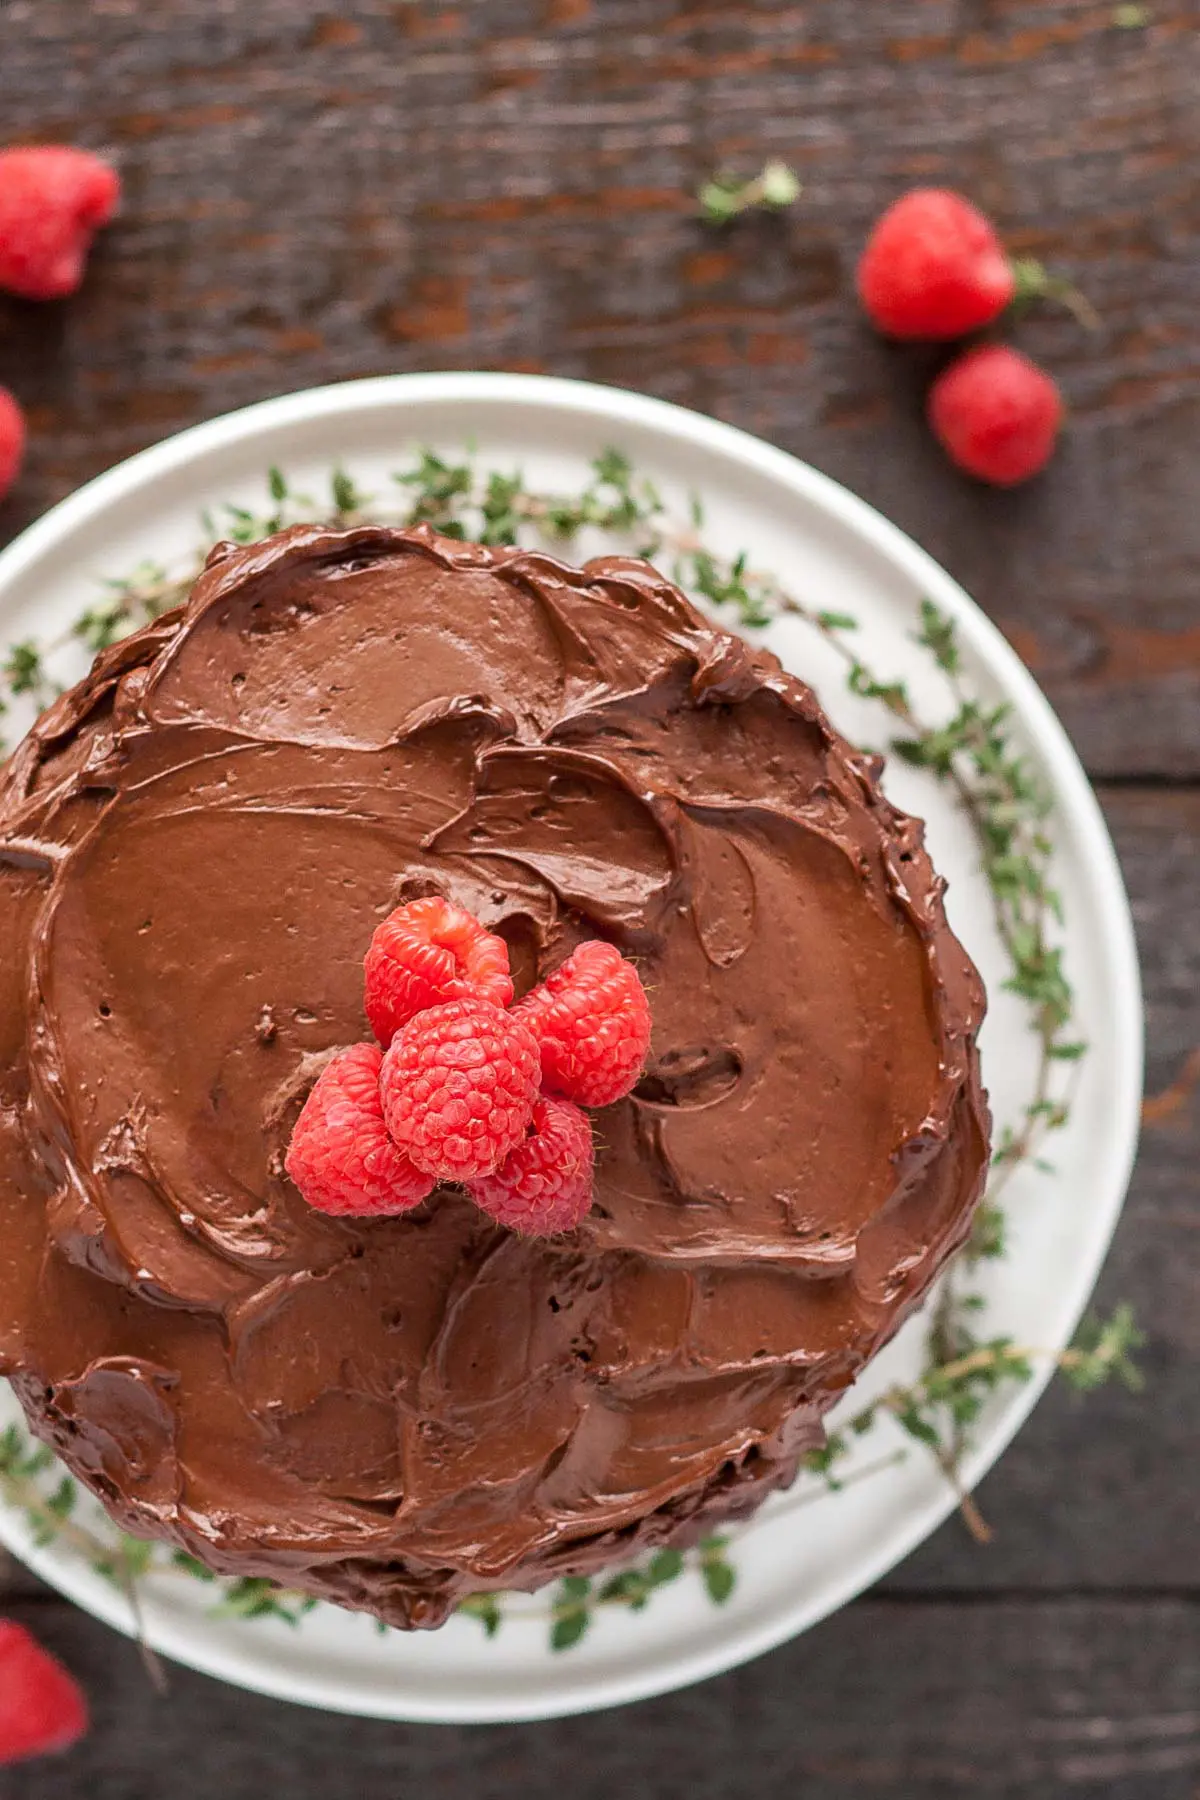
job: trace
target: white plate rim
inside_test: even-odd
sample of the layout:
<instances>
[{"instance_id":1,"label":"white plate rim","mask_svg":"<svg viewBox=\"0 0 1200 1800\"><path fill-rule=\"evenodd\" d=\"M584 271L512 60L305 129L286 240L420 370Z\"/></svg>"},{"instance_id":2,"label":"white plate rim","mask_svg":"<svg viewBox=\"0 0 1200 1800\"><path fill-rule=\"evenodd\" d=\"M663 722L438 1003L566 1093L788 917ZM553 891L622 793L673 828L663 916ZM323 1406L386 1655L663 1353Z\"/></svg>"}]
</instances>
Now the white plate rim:
<instances>
[{"instance_id":1,"label":"white plate rim","mask_svg":"<svg viewBox=\"0 0 1200 1800\"><path fill-rule=\"evenodd\" d=\"M1114 1005L1111 1021L1116 1102L1108 1180L1096 1196L1090 1250L1071 1270L1066 1309L1077 1323L1090 1296L1120 1214L1137 1150L1143 1077L1144 1025L1136 943L1121 871L1102 812L1069 738L1039 687L996 626L932 557L870 505L809 465L735 427L665 401L622 389L565 378L493 372L455 371L391 375L333 384L262 401L185 430L129 458L68 496L0 552L0 595L44 554L145 484L183 468L193 459L301 423L433 404L470 402L558 408L613 431L638 426L731 459L823 511L891 564L954 620L962 639L1015 698L1024 733L1052 778L1060 804L1060 830L1069 831L1089 868ZM758 1657L837 1610L902 1560L955 1509L948 1492L911 1512L905 1528L873 1559L864 1559L814 1608L800 1597L791 1613L757 1631L745 1625L715 1647L684 1655L648 1678L592 1677L565 1708L558 1696L494 1710L455 1703L408 1703L400 1710L318 1678L273 1678L260 1662L233 1652L195 1651L183 1628L158 1623L151 1635L155 1649L185 1665L265 1694L323 1708L415 1722L473 1723L520 1722L608 1708L690 1685ZM41 1577L114 1628L133 1635L124 1598L103 1584L83 1597L52 1549L36 1547L20 1515L0 1509L0 1539ZM1001 1455L1033 1409L1054 1372L1050 1365L1036 1371L967 1460L962 1476L972 1488Z\"/></svg>"}]
</instances>

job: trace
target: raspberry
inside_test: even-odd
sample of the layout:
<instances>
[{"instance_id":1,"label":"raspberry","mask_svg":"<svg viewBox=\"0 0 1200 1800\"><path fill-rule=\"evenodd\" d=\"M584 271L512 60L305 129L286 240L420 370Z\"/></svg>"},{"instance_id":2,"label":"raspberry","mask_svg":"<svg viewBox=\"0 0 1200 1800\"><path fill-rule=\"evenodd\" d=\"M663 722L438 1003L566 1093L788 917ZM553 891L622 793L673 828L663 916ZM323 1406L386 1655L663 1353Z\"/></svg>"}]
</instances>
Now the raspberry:
<instances>
[{"instance_id":1,"label":"raspberry","mask_svg":"<svg viewBox=\"0 0 1200 1800\"><path fill-rule=\"evenodd\" d=\"M379 1087L382 1053L375 1045L359 1044L338 1053L325 1068L310 1093L295 1126L286 1159L285 1170L307 1203L317 1211L339 1216L382 1216L407 1212L427 1198L435 1183L415 1168L390 1140L384 1124Z\"/></svg>"},{"instance_id":2,"label":"raspberry","mask_svg":"<svg viewBox=\"0 0 1200 1800\"><path fill-rule=\"evenodd\" d=\"M26 429L23 413L15 399L6 389L0 387L0 500L2 500L18 474L24 456Z\"/></svg>"},{"instance_id":3,"label":"raspberry","mask_svg":"<svg viewBox=\"0 0 1200 1800\"><path fill-rule=\"evenodd\" d=\"M1060 392L1053 379L1022 353L1004 345L986 345L965 354L942 373L934 383L928 401L928 418L936 435L956 465L982 480L1001 486L1012 486L1036 474L1050 460L1064 411Z\"/></svg>"},{"instance_id":4,"label":"raspberry","mask_svg":"<svg viewBox=\"0 0 1200 1800\"><path fill-rule=\"evenodd\" d=\"M64 146L13 149L0 154L0 286L30 300L58 299L75 291L82 279L85 261L95 230L110 221L119 201L120 183L116 170L94 154Z\"/></svg>"},{"instance_id":5,"label":"raspberry","mask_svg":"<svg viewBox=\"0 0 1200 1800\"><path fill-rule=\"evenodd\" d=\"M533 1033L540 1046L543 1083L546 1090L586 1106L606 1106L626 1095L637 1082L649 1047L651 1028L649 1005L637 971L612 945L599 939L584 942L542 985L528 994L515 1011Z\"/></svg>"},{"instance_id":6,"label":"raspberry","mask_svg":"<svg viewBox=\"0 0 1200 1800\"><path fill-rule=\"evenodd\" d=\"M896 338L940 339L957 337L992 322L1015 297L1015 273L989 220L963 197L945 189L918 188L899 198L876 223L858 265L857 284L861 303L878 329Z\"/></svg>"},{"instance_id":7,"label":"raspberry","mask_svg":"<svg viewBox=\"0 0 1200 1800\"><path fill-rule=\"evenodd\" d=\"M594 1152L590 1126L584 1113L569 1102L543 1098L537 1101L527 1136L493 1174L468 1184L474 1201L501 1224L523 1235L549 1235L574 1229L592 1208Z\"/></svg>"},{"instance_id":8,"label":"raspberry","mask_svg":"<svg viewBox=\"0 0 1200 1800\"><path fill-rule=\"evenodd\" d=\"M380 1089L384 1118L393 1140L417 1166L442 1180L463 1182L493 1172L523 1138L537 1096L539 1063L537 1043L516 1016L483 999L457 1000L423 1011L399 1033L383 1059Z\"/></svg>"},{"instance_id":9,"label":"raspberry","mask_svg":"<svg viewBox=\"0 0 1200 1800\"><path fill-rule=\"evenodd\" d=\"M72 1675L58 1660L43 1649L24 1627L12 1620L0 1620L0 1764L8 1764L29 1757L65 1750L79 1740L88 1728L88 1709L84 1695Z\"/></svg>"},{"instance_id":10,"label":"raspberry","mask_svg":"<svg viewBox=\"0 0 1200 1800\"><path fill-rule=\"evenodd\" d=\"M375 931L365 959L365 1008L374 1033L385 1049L401 1026L421 1012L455 999L483 998L500 1007L508 1007L513 995L506 943L488 932L470 913L438 897L422 898L396 909Z\"/></svg>"}]
</instances>

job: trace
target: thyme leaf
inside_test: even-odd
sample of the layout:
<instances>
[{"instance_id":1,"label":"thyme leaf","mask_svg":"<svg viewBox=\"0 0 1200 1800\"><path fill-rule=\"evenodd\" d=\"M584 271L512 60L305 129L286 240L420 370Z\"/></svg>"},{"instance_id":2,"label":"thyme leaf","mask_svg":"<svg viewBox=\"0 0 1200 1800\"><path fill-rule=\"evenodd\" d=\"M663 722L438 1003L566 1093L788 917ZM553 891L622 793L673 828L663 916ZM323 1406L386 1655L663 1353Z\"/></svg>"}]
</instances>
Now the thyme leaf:
<instances>
[{"instance_id":1,"label":"thyme leaf","mask_svg":"<svg viewBox=\"0 0 1200 1800\"><path fill-rule=\"evenodd\" d=\"M925 599L912 633L944 680L948 704L939 718L922 717L905 682L877 672L856 646L857 619L845 612L811 607L741 553L726 557L705 541L705 511L694 497L680 517L618 447L605 448L593 459L587 480L573 494L529 486L520 471L485 466L475 452L453 457L425 446L393 478L391 499L370 496L341 466L332 471L324 505L294 491L284 470L269 469L262 508L225 505L203 520L206 546L177 570L146 562L104 589L61 636L43 645L30 637L10 645L0 665L0 699L43 708L55 698L71 645L96 654L182 602L214 541L254 542L293 522L427 524L446 535L500 545L559 545L596 532L609 547L666 559L675 579L719 614L752 631L784 615L807 624L841 657L849 690L879 707L890 724L892 754L948 787L973 831L1009 970L1005 986L1026 1005L1037 1050L1029 1098L997 1134L991 1181L960 1262L943 1281L929 1320L924 1367L914 1382L894 1385L857 1412L804 1460L804 1476L786 1505L803 1505L895 1464L897 1453L847 1468L853 1450L885 1417L936 1463L958 1494L968 1526L981 1538L988 1529L961 1483L961 1463L984 1411L1000 1391L1024 1381L1049 1354L979 1330L986 1302L964 1283L978 1263L1005 1255L1004 1187L1018 1167L1046 1167L1041 1146L1069 1119L1071 1082L1088 1047L1072 1029L1074 1002L1061 948L1062 903L1054 882L1050 800L1016 739L1007 707L988 705L971 689L955 622ZM183 1576L212 1586L222 1615L298 1623L315 1601L262 1578L221 1580L190 1554L80 1522L76 1484L18 1427L0 1431L0 1499L24 1512L39 1542L58 1541L127 1592L137 1615L137 1582L149 1573ZM716 1606L728 1602L738 1580L729 1549L772 1514L768 1513L684 1552L668 1547L599 1579L565 1576L547 1602L551 1647L561 1652L580 1642L603 1607L643 1611L660 1590L693 1573ZM1133 1356L1143 1340L1126 1305L1106 1319L1089 1320L1071 1346L1054 1357L1065 1378L1082 1392L1115 1380L1135 1389L1142 1381ZM753 206L790 206L800 188L784 165L768 165L753 182L715 179L700 196L705 216L720 223ZM468 1595L458 1609L493 1638L507 1615L503 1594ZM1028 298L1042 278L1029 268L1024 278Z\"/></svg>"}]
</instances>

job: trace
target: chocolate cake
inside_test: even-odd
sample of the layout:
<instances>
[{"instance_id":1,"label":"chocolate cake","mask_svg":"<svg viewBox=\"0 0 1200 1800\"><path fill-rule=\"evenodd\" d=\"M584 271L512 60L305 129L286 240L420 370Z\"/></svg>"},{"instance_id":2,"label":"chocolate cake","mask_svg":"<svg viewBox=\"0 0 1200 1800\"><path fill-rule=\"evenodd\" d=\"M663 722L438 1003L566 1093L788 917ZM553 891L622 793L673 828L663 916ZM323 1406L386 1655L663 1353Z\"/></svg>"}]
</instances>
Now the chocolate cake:
<instances>
[{"instance_id":1,"label":"chocolate cake","mask_svg":"<svg viewBox=\"0 0 1200 1800\"><path fill-rule=\"evenodd\" d=\"M298 527L255 547L217 546L187 606L111 649L42 719L6 765L0 797L0 1359L35 1429L131 1532L170 1540L221 1573L265 1575L405 1627L438 1625L464 1594L588 1571L752 1511L822 1439L822 1415L918 1302L968 1228L987 1160L988 1124L974 1043L984 998L970 959L949 931L919 825L882 799L875 766L834 732L810 691L768 655L715 628L646 563L606 557L574 570L544 554L463 544L416 529ZM599 1116L594 1209L576 1231L551 1240L514 1236L448 1186L406 1217L339 1220L308 1210L282 1167L291 1127L330 1049L363 1040L362 954L389 908L424 893L449 897L506 940L519 997L584 938L607 938L638 963L654 1013L651 1059L634 1093Z\"/></svg>"}]
</instances>

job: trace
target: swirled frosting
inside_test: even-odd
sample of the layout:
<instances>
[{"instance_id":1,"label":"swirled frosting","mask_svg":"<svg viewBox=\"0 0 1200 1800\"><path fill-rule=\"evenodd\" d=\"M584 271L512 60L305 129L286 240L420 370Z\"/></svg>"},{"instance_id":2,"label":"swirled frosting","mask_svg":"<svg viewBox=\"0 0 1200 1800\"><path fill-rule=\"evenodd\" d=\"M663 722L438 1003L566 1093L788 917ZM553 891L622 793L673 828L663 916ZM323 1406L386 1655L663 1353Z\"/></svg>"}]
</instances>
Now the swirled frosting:
<instances>
[{"instance_id":1,"label":"swirled frosting","mask_svg":"<svg viewBox=\"0 0 1200 1800\"><path fill-rule=\"evenodd\" d=\"M43 717L6 766L0 799L0 1356L35 1428L131 1531L172 1540L220 1572L269 1575L406 1627L438 1624L461 1595L584 1571L751 1509L822 1439L821 1415L915 1304L967 1229L987 1157L987 1124L974 1041L984 1002L977 974L947 925L919 825L881 798L876 768L834 733L810 691L768 655L713 627L648 564L608 557L574 570L543 554L462 544L421 530L297 528L251 548L218 545L186 606L114 648ZM334 1221L309 1211L284 1176L281 1157L302 1099L332 1049L365 1038L361 959L375 925L397 902L423 892L445 893L507 939L520 994L587 936L607 936L638 961L655 1013L651 1065L633 1097L598 1116L597 1205L580 1231L555 1241L519 1240L448 1188L404 1219Z\"/></svg>"}]
</instances>

